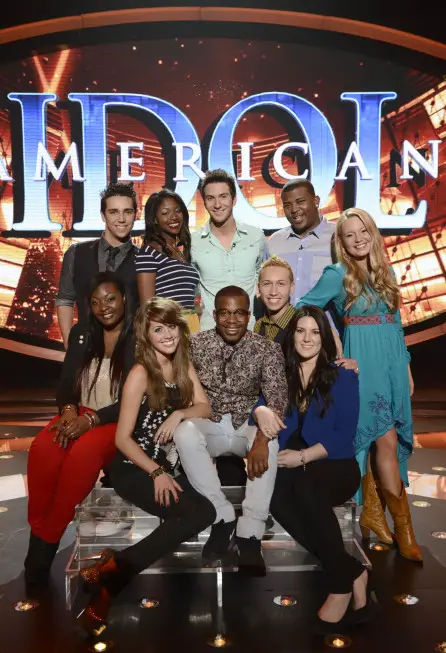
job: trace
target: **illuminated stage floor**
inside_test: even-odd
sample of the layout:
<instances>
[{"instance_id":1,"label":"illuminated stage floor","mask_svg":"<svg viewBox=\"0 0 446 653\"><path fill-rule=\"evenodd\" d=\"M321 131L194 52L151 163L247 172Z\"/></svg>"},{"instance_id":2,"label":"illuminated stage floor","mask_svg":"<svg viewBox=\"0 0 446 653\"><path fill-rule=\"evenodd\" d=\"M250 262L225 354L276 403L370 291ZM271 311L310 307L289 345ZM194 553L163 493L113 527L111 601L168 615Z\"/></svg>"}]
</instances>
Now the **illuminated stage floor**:
<instances>
[{"instance_id":1,"label":"illuminated stage floor","mask_svg":"<svg viewBox=\"0 0 446 653\"><path fill-rule=\"evenodd\" d=\"M431 504L425 507L411 505L414 525L424 556L424 565L419 566L400 557L395 550L366 552L373 565L373 578L379 603L379 612L375 622L343 633L352 639L350 650L362 653L392 652L427 653L434 650L438 642L446 641L446 540L433 538L432 532L446 530L446 413L439 406L427 416L425 407L415 408L417 438L415 450L410 462L410 500ZM0 513L0 653L75 653L89 650L90 644L75 623L76 609L71 613L65 610L64 570L73 546L74 530L72 524L68 529L53 567L51 591L42 598L38 611L21 613L14 610L14 604L25 598L22 568L29 534L26 518L26 451L39 428L44 411L51 412L50 406L40 411L22 413L20 421L3 413L0 422L0 505L9 509ZM178 650L197 653L212 650L206 642L217 634L216 585L214 574L177 574L165 576L145 575L136 578L116 602L110 617L110 628L100 641L112 641L114 652L171 653ZM248 653L304 653L330 650L323 639L312 635L310 630L311 618L324 596L323 577L319 571L271 573L264 579L248 579L237 574L224 574L223 592L224 626L231 642L230 651ZM392 597L403 593L416 596L419 600L415 605L398 605ZM274 597L288 594L295 596L296 604L290 607L280 607L273 602ZM141 609L139 603L142 597L158 599L159 607L155 609ZM85 600L82 595L76 604L77 611Z\"/></svg>"}]
</instances>

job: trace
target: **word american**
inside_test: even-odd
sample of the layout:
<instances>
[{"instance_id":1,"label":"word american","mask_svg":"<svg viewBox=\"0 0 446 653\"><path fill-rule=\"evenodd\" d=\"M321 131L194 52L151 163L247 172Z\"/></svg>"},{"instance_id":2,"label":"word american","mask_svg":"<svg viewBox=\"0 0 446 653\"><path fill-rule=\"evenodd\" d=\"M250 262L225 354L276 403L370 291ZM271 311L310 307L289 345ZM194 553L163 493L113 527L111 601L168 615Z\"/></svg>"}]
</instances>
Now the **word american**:
<instances>
[{"instance_id":1,"label":"word american","mask_svg":"<svg viewBox=\"0 0 446 653\"><path fill-rule=\"evenodd\" d=\"M82 184L83 202L76 202L72 230L82 232L100 230L102 225L98 209L99 192L107 185L107 110L131 109L135 115L156 117L171 139L172 153L175 158L175 188L188 206L194 196L203 173L202 146L192 123L182 111L165 100L141 94L69 93L69 103L77 103L81 118L81 136L71 143L59 165L54 162L47 149L47 105L59 99L54 93L9 93L8 99L19 104L21 112L23 200L14 205L13 231L18 232L59 231L63 226L51 220L48 195L49 175L59 182L71 164L72 180ZM380 229L418 228L425 223L428 203L423 199L416 209L406 215L384 214L380 206L380 162L382 105L396 98L395 92L346 92L341 94L341 101L353 103L356 114L356 134L343 159L339 161L334 133L325 115L307 99L290 93L267 92L246 97L226 111L217 123L210 140L207 156L207 169L222 168L230 172L240 181L252 181L250 155L253 142L239 142L241 174L236 173L232 148L236 127L247 111L268 107L287 112L305 138L302 142L290 141L277 148L271 161L277 174L285 181L296 178L311 178L324 206L335 180L346 181L349 169L355 174L354 205L366 209L373 217ZM428 159L406 139L402 145L400 160L402 173L398 179L407 180L414 178L414 166L434 178L438 177L439 140L431 140ZM140 142L120 142L120 174L117 181L144 181L143 157L134 156L135 150L143 151L144 144ZM237 188L238 196L234 214L245 222L267 229L277 229L288 224L285 218L265 215L250 205L241 190ZM292 175L284 169L282 157L292 149L302 152L309 166L298 175ZM0 181L15 183L4 162L0 157ZM141 166L140 174L131 174L131 166ZM144 227L141 220L135 224L136 229Z\"/></svg>"}]
</instances>

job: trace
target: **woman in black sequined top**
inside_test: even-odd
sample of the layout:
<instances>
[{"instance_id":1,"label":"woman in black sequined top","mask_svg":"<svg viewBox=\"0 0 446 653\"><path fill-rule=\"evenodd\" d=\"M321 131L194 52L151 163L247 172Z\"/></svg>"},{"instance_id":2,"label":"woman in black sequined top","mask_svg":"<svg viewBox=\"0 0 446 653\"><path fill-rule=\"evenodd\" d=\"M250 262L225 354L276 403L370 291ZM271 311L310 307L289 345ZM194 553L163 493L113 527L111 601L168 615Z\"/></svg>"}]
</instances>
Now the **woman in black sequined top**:
<instances>
[{"instance_id":1,"label":"woman in black sequined top","mask_svg":"<svg viewBox=\"0 0 446 653\"><path fill-rule=\"evenodd\" d=\"M104 625L112 598L137 574L163 556L173 551L184 541L203 530L215 520L215 510L210 501L193 489L185 477L178 471L178 457L173 442L174 429L185 419L211 417L211 407L188 355L189 329L178 302L164 298L154 297L141 306L135 319L136 351L136 363L130 372L124 387L116 436L117 456L109 468L110 480L117 493L146 512L161 517L160 525L148 536L122 551L105 550L94 567L80 571L84 581L97 591L85 611L79 617L83 627L92 634Z\"/></svg>"}]
</instances>

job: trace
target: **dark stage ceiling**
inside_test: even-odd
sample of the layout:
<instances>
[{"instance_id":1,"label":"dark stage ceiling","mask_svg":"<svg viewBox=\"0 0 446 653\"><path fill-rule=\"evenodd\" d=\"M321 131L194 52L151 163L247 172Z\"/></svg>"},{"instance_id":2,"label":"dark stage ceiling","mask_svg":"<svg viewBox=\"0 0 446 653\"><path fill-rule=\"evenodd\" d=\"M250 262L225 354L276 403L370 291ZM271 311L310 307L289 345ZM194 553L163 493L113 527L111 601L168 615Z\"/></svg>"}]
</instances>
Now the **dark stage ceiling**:
<instances>
[{"instance_id":1,"label":"dark stage ceiling","mask_svg":"<svg viewBox=\"0 0 446 653\"><path fill-rule=\"evenodd\" d=\"M39 2L32 0L24 0L16 3L9 3L2 10L0 18L0 29L26 23L68 16L97 12L147 7L197 6L204 7L241 7L292 11L346 18L380 25L420 35L444 43L444 25L441 19L441 0L431 0L423 3L418 0L408 0L404 2L390 2L382 0L357 2L359 0L266 0L254 2L235 0L210 0L206 2L187 2L183 0L173 0L162 2L153 2L138 0L65 0L46 0Z\"/></svg>"}]
</instances>

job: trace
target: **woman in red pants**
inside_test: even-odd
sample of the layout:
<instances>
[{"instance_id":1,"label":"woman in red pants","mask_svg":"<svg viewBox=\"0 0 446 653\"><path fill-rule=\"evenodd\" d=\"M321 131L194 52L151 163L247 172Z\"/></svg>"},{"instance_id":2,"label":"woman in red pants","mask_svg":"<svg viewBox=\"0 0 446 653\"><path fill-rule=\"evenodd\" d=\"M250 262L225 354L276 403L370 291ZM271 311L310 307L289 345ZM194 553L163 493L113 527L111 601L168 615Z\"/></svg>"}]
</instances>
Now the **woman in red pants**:
<instances>
[{"instance_id":1,"label":"woman in red pants","mask_svg":"<svg viewBox=\"0 0 446 653\"><path fill-rule=\"evenodd\" d=\"M132 306L124 285L114 273L104 272L93 278L88 295L89 319L85 325L75 325L71 331L56 398L60 412L37 436L31 447L28 462L28 481L29 495L28 518L31 529L29 548L25 563L25 580L31 584L45 584L61 538L67 526L73 518L75 508L91 491L101 470L110 463L116 452L114 440L119 411L119 395L125 379L134 361L134 343L132 331Z\"/></svg>"}]
</instances>

